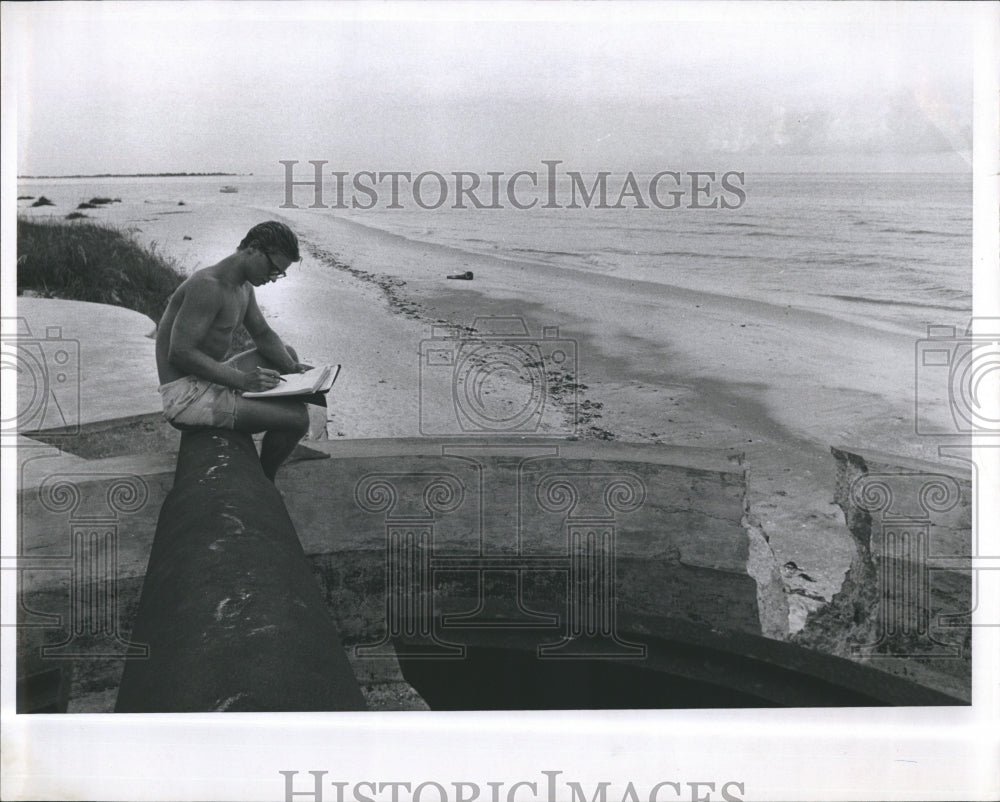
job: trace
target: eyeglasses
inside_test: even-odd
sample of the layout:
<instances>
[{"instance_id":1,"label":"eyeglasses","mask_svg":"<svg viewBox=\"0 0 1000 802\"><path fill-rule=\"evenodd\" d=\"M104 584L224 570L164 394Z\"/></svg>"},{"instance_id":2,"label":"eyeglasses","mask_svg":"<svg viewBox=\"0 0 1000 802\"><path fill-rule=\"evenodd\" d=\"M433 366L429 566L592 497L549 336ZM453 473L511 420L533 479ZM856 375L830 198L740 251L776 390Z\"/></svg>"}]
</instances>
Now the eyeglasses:
<instances>
[{"instance_id":1,"label":"eyeglasses","mask_svg":"<svg viewBox=\"0 0 1000 802\"><path fill-rule=\"evenodd\" d=\"M286 271L279 269L267 252L263 252L270 266L269 279L276 281L286 276Z\"/></svg>"}]
</instances>

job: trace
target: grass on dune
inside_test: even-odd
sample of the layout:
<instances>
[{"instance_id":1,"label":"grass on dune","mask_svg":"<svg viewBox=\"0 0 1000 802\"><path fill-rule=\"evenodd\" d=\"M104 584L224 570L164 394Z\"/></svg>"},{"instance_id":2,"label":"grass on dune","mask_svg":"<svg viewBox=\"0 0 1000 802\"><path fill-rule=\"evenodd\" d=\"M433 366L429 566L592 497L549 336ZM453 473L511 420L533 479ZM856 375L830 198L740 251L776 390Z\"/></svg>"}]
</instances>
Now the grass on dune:
<instances>
[{"instance_id":1,"label":"grass on dune","mask_svg":"<svg viewBox=\"0 0 1000 802\"><path fill-rule=\"evenodd\" d=\"M117 305L143 313L158 322L172 293L185 277L173 260L139 244L126 232L103 225L86 222L63 223L20 218L17 223L17 278L18 294L29 289L42 296Z\"/></svg>"}]
</instances>

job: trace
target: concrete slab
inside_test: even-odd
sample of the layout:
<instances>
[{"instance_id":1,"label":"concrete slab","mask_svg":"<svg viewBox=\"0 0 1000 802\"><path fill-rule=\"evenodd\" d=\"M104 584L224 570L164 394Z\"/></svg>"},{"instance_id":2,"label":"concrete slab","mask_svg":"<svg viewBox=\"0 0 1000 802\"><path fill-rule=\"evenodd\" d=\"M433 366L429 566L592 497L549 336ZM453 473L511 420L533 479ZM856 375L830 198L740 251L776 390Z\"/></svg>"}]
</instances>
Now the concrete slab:
<instances>
[{"instance_id":1,"label":"concrete slab","mask_svg":"<svg viewBox=\"0 0 1000 802\"><path fill-rule=\"evenodd\" d=\"M310 447L340 458L358 457L439 456L447 453L460 454L464 450L491 446L507 450L523 446L542 446L549 449L558 449L558 453L571 459L588 459L639 461L655 464L683 465L695 469L712 472L729 472L741 462L742 452L709 448L626 442L562 439L533 436L502 436L494 437L446 438L420 437L338 439L309 441Z\"/></svg>"},{"instance_id":2,"label":"concrete slab","mask_svg":"<svg viewBox=\"0 0 1000 802\"><path fill-rule=\"evenodd\" d=\"M116 578L140 577L144 574L159 508L173 484L175 458L171 455L142 455L111 458L104 460L66 462L61 455L39 455L23 460L18 502L18 552L22 566L33 566L22 571L21 588L23 593L42 588L68 587L75 553L89 548L87 542L75 542L94 533L114 534L114 569Z\"/></svg>"},{"instance_id":3,"label":"concrete slab","mask_svg":"<svg viewBox=\"0 0 1000 802\"><path fill-rule=\"evenodd\" d=\"M15 353L18 370L18 428L22 433L62 427L75 427L92 422L159 412L160 406L155 360L154 322L145 315L124 308L102 304L20 296L18 300L18 321L4 321L4 352Z\"/></svg>"},{"instance_id":4,"label":"concrete slab","mask_svg":"<svg viewBox=\"0 0 1000 802\"><path fill-rule=\"evenodd\" d=\"M35 475L35 471L26 471L25 466L32 461L38 466L43 459L47 471L67 471L84 469L88 461L83 457L64 451L57 446L18 435L17 440L17 457L19 482L25 477ZM20 482L18 486L19 491L22 486Z\"/></svg>"},{"instance_id":5,"label":"concrete slab","mask_svg":"<svg viewBox=\"0 0 1000 802\"><path fill-rule=\"evenodd\" d=\"M427 582L433 573L435 609L458 617L473 610L489 626L523 617L517 606L543 612L536 624L566 616L574 581L591 581L576 573L584 561L607 562L608 593L633 612L772 637L787 636L787 605L774 558L746 513L744 470L738 454L702 449L504 437L456 441L423 439L316 443L313 447L331 454L330 460L284 468L278 483L305 550L316 561L317 571L346 639L365 643L385 629L386 604L410 604L404 599L387 600L399 571L416 570L409 560L426 561ZM408 567L390 565L397 551Z\"/></svg>"},{"instance_id":6,"label":"concrete slab","mask_svg":"<svg viewBox=\"0 0 1000 802\"><path fill-rule=\"evenodd\" d=\"M842 587L829 604L811 616L795 641L832 654L871 661L884 670L909 678L967 700L971 695L971 615L974 604L971 566L973 490L971 469L943 463L933 463L875 451L840 446L831 449L837 463L835 496L857 549Z\"/></svg>"},{"instance_id":7,"label":"concrete slab","mask_svg":"<svg viewBox=\"0 0 1000 802\"><path fill-rule=\"evenodd\" d=\"M33 442L49 444L87 460L97 460L119 456L123 457L148 454L165 454L176 455L180 440L180 432L167 423L160 412L156 412L86 423L79 426L45 430L32 433Z\"/></svg>"},{"instance_id":8,"label":"concrete slab","mask_svg":"<svg viewBox=\"0 0 1000 802\"><path fill-rule=\"evenodd\" d=\"M896 520L923 521L927 524L929 553L937 556L964 557L971 555L972 479L971 467L913 459L872 450L835 446L831 451L837 462L835 498L844 513L846 523L863 554L872 550L871 533L881 531L882 524Z\"/></svg>"}]
</instances>

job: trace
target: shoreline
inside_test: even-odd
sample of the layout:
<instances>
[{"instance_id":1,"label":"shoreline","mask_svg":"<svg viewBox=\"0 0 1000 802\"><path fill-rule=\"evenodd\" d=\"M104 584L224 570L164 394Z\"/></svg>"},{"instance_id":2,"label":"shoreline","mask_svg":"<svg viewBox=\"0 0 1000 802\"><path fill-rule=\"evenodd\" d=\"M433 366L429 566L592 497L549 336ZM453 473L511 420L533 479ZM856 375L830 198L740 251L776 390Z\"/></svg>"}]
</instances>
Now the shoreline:
<instances>
[{"instance_id":1,"label":"shoreline","mask_svg":"<svg viewBox=\"0 0 1000 802\"><path fill-rule=\"evenodd\" d=\"M248 206L125 202L90 219L137 229L135 235L194 271L230 253L250 226L266 218L284 219L299 235L308 257L289 281L264 287L257 299L276 331L306 358L340 361L345 367L331 403L326 427L331 439L420 436L421 411L419 349L436 322L470 327L477 315L515 314L524 317L534 339L544 326L558 326L560 338L574 340L580 365L571 380L581 386L577 400L589 416L583 438L742 450L750 473L748 506L767 534L779 565L791 560L816 579L813 600L793 595L793 632L804 623L806 613L838 591L855 549L839 508L833 504L834 462L829 450L832 445L863 445L910 457L927 457L926 448L906 433L906 414L913 406L886 391L912 382L912 337L806 310L489 255L478 255L441 245L423 243L350 220ZM445 275L473 270L473 282L448 281ZM547 434L562 435L556 419Z\"/></svg>"},{"instance_id":2,"label":"shoreline","mask_svg":"<svg viewBox=\"0 0 1000 802\"><path fill-rule=\"evenodd\" d=\"M659 292L668 292L691 301L699 300L723 302L740 301L761 314L791 311L804 324L811 322L834 324L848 324L870 329L874 332L913 338L927 334L924 330L850 314L836 314L831 311L796 307L789 304L775 303L747 295L718 293L702 288L689 287L674 283L624 276L592 270L573 265L553 264L520 256L506 256L499 253L487 253L448 244L417 239L370 224L332 214L328 211L318 212L307 208L299 210L309 217L325 215L327 224L342 231L353 231L356 235L376 238L387 244L425 252L435 252L446 260L470 260L494 266L501 270L518 271L519 275L529 271L546 275L552 279L576 277L581 281L605 285L610 289L620 289L627 286L633 289L647 288ZM283 218L291 224L302 222L286 212L255 207L263 213ZM885 302L870 299L839 296L877 306ZM922 306L911 302L898 302L907 306Z\"/></svg>"},{"instance_id":3,"label":"shoreline","mask_svg":"<svg viewBox=\"0 0 1000 802\"><path fill-rule=\"evenodd\" d=\"M421 310L428 323L444 318L459 326L470 324L477 314L504 314L524 310L524 317L548 323L539 311L553 311L562 336L578 335L593 346L586 349L596 359L622 366L615 379L641 382L710 380L720 382L714 359L703 358L721 353L712 347L723 340L716 327L758 329L756 338L750 344L731 343L744 356L759 346L776 345L770 352L822 375L830 392L859 392L866 396L866 407L880 394L887 405L895 404L912 413L912 401L899 395L912 390L914 334L870 323L860 324L821 312L652 282L637 281L508 258L476 255L444 245L420 243L398 235L337 218L329 221L340 233L354 229L345 247L325 251L349 272L387 290L391 285L389 307L412 318ZM632 311L650 318L669 311L683 315L671 332L657 319L657 332L675 336L644 338L624 329L621 322L628 315L592 315L598 303L616 303L622 313ZM717 363L735 373L727 382L761 388L769 383L729 356ZM460 267L476 267L474 282L447 281L444 276ZM434 275L407 266L403 260L386 265L394 255L415 256L419 267L435 262ZM850 366L869 369L863 376L843 370L835 374L840 348ZM590 297L595 290L613 290L626 300ZM786 404L765 404L776 419L787 413ZM788 333L809 335L810 343L789 342ZM358 247L361 233L374 237L375 246ZM816 426L810 419L797 434L807 436ZM864 346L879 345L880 354L863 353ZM800 375L788 370L777 378L798 379ZM826 347L826 354L808 354L810 348ZM661 365L672 358L674 368L666 373ZM709 339L714 327L718 336L698 347L700 339ZM922 444L916 442L913 456L920 456ZM816 356L835 357L823 365ZM907 435L905 428L897 428L892 435ZM292 225L303 222L284 215ZM332 239L335 232L326 231L321 235ZM825 442L830 437L817 435L816 440ZM635 309L620 308L633 301ZM569 318L573 327L560 325Z\"/></svg>"}]
</instances>

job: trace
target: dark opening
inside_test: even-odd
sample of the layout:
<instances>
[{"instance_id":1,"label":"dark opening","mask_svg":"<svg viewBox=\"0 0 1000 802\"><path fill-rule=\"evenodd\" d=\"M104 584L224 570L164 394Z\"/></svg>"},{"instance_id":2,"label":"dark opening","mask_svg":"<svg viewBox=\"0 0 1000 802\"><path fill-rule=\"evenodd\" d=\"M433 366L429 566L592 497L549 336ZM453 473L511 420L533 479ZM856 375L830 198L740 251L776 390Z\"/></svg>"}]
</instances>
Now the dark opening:
<instances>
[{"instance_id":1,"label":"dark opening","mask_svg":"<svg viewBox=\"0 0 1000 802\"><path fill-rule=\"evenodd\" d=\"M724 637L708 631L692 631L679 638L660 638L626 632L625 641L646 647L642 659L615 659L590 656L565 660L551 654L540 657L531 639L501 632L468 634L464 659L429 659L416 657L425 646L397 638L394 643L404 677L434 710L682 709L781 707L819 707L964 704L960 700L870 667L785 643L730 633Z\"/></svg>"},{"instance_id":2,"label":"dark opening","mask_svg":"<svg viewBox=\"0 0 1000 802\"><path fill-rule=\"evenodd\" d=\"M539 660L533 652L495 648L469 648L464 660L400 660L404 676L433 710L508 710L692 708L773 707L774 703L762 698L711 683L642 668L633 661L587 660Z\"/></svg>"}]
</instances>

